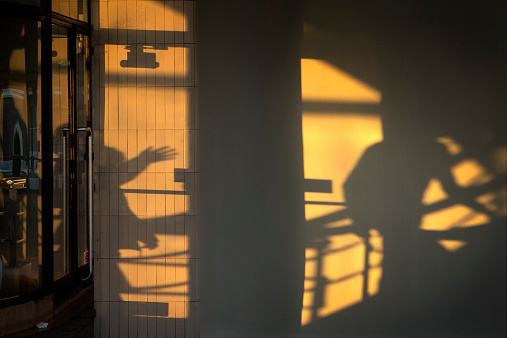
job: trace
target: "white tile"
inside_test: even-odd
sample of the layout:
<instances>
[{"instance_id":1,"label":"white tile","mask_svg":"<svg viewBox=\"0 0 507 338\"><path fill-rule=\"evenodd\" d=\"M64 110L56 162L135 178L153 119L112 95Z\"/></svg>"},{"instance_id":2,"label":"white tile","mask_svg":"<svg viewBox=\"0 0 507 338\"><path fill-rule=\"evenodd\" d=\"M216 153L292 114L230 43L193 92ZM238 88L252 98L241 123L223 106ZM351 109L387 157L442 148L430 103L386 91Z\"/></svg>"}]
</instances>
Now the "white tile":
<instances>
[{"instance_id":1,"label":"white tile","mask_svg":"<svg viewBox=\"0 0 507 338\"><path fill-rule=\"evenodd\" d=\"M190 86L194 86L195 82L194 81L195 72L194 71L195 65L195 61L194 54L195 56L194 45L192 44L187 44L185 45L184 46L184 70L185 74L184 79L184 86L188 87Z\"/></svg>"},{"instance_id":2,"label":"white tile","mask_svg":"<svg viewBox=\"0 0 507 338\"><path fill-rule=\"evenodd\" d=\"M122 66L122 62L128 58L127 41L127 30L122 30L118 35L119 42L117 51L118 55L117 59L118 83L118 87L128 87L128 73L129 67ZM125 114L124 112L120 111L120 114ZM122 103L120 100L120 104Z\"/></svg>"},{"instance_id":3,"label":"white tile","mask_svg":"<svg viewBox=\"0 0 507 338\"><path fill-rule=\"evenodd\" d=\"M109 234L109 257L112 258L118 258L119 241L118 237L119 235L118 224L118 220L119 222L118 216L109 216L109 222L108 226Z\"/></svg>"},{"instance_id":4,"label":"white tile","mask_svg":"<svg viewBox=\"0 0 507 338\"><path fill-rule=\"evenodd\" d=\"M156 94L155 87L148 87L146 93L146 101L147 107L146 109L147 129L152 130L156 129L156 105L155 107Z\"/></svg>"},{"instance_id":5,"label":"white tile","mask_svg":"<svg viewBox=\"0 0 507 338\"><path fill-rule=\"evenodd\" d=\"M100 239L98 247L99 247L100 256L97 257L104 258L108 258L110 257L109 252L109 244L110 246L109 239L109 235L110 231L109 226L109 216L99 216L100 226L100 230L99 239Z\"/></svg>"},{"instance_id":6,"label":"white tile","mask_svg":"<svg viewBox=\"0 0 507 338\"><path fill-rule=\"evenodd\" d=\"M118 88L115 86L110 85L108 88L109 88L108 93L109 97L108 98L108 104L106 113L106 117L108 121L108 129L111 130L117 130L118 128Z\"/></svg>"},{"instance_id":7,"label":"white tile","mask_svg":"<svg viewBox=\"0 0 507 338\"><path fill-rule=\"evenodd\" d=\"M101 264L103 260L98 258L97 254L94 259L94 267L93 265L94 271L94 302L98 302L102 300L101 287L101 278L98 278L101 270Z\"/></svg>"},{"instance_id":8,"label":"white tile","mask_svg":"<svg viewBox=\"0 0 507 338\"><path fill-rule=\"evenodd\" d=\"M167 254L166 241L167 236L166 231L166 217L159 217L155 219L156 223L156 232L159 239L158 244L158 248L161 253L161 256L165 256Z\"/></svg>"},{"instance_id":9,"label":"white tile","mask_svg":"<svg viewBox=\"0 0 507 338\"><path fill-rule=\"evenodd\" d=\"M155 159L155 172L160 173L165 173L166 171L167 158L172 154L166 142L166 135L165 130L154 130L155 138L155 144L156 148Z\"/></svg>"},{"instance_id":10,"label":"white tile","mask_svg":"<svg viewBox=\"0 0 507 338\"><path fill-rule=\"evenodd\" d=\"M117 2L113 1L109 1L108 4L108 11L107 28L109 28L109 41L107 41L111 44L116 44L117 42L117 36L116 29L114 29L118 27L117 15L118 11L117 6Z\"/></svg>"},{"instance_id":11,"label":"white tile","mask_svg":"<svg viewBox=\"0 0 507 338\"><path fill-rule=\"evenodd\" d=\"M120 324L119 317L119 303L115 301L109 303L109 337L111 338L115 337L119 337L119 328Z\"/></svg>"},{"instance_id":12,"label":"white tile","mask_svg":"<svg viewBox=\"0 0 507 338\"><path fill-rule=\"evenodd\" d=\"M146 192L147 186L147 178L146 173L139 173L138 178L137 176L138 190L137 200L138 202L138 210L137 214L139 217L146 216L147 214L147 196Z\"/></svg>"},{"instance_id":13,"label":"white tile","mask_svg":"<svg viewBox=\"0 0 507 338\"><path fill-rule=\"evenodd\" d=\"M118 248L121 249L127 249L129 246L129 217L131 216L125 215L118 217Z\"/></svg>"},{"instance_id":14,"label":"white tile","mask_svg":"<svg viewBox=\"0 0 507 338\"><path fill-rule=\"evenodd\" d=\"M138 295L138 298L139 302L146 302L147 300L147 293L144 289L147 285L148 284L147 279L147 266L146 259L139 259L137 260L138 280L138 285L142 290L137 291ZM140 311L142 313L146 313L144 310L144 312Z\"/></svg>"},{"instance_id":15,"label":"white tile","mask_svg":"<svg viewBox=\"0 0 507 338\"><path fill-rule=\"evenodd\" d=\"M154 117L155 121L155 129L160 130L161 130L165 129L166 125L166 115L165 92L165 87L156 87L155 92L155 113ZM164 84L162 81L162 85Z\"/></svg>"},{"instance_id":16,"label":"white tile","mask_svg":"<svg viewBox=\"0 0 507 338\"><path fill-rule=\"evenodd\" d=\"M193 26L194 28L195 7L196 3L193 1L184 1L184 14L186 19L185 22L185 31L184 42L187 43L193 43L195 40Z\"/></svg>"},{"instance_id":17,"label":"white tile","mask_svg":"<svg viewBox=\"0 0 507 338\"><path fill-rule=\"evenodd\" d=\"M186 303L187 311L187 315L184 322L185 322L185 338L191 338L195 337L195 309L193 305L195 303L191 302L188 302L190 303Z\"/></svg>"},{"instance_id":18,"label":"white tile","mask_svg":"<svg viewBox=\"0 0 507 338\"><path fill-rule=\"evenodd\" d=\"M185 25L184 10L183 1L174 1L173 4L175 10L174 13L174 31L176 32L175 37L175 42L178 43L183 43L183 36L182 31L183 33L185 29ZM180 32L180 34L177 33Z\"/></svg>"},{"instance_id":19,"label":"white tile","mask_svg":"<svg viewBox=\"0 0 507 338\"><path fill-rule=\"evenodd\" d=\"M108 139L106 145L102 150L106 152L106 156L109 161L108 170L110 172L118 172L119 168L120 153L119 150L119 135L118 130L108 130Z\"/></svg>"},{"instance_id":20,"label":"white tile","mask_svg":"<svg viewBox=\"0 0 507 338\"><path fill-rule=\"evenodd\" d=\"M146 138L147 142L146 147L147 145L148 151L144 154L146 154L146 162L147 166L146 171L152 173L156 172L155 171L156 153L156 135L153 129L149 130L148 129L147 132Z\"/></svg>"},{"instance_id":21,"label":"white tile","mask_svg":"<svg viewBox=\"0 0 507 338\"><path fill-rule=\"evenodd\" d=\"M100 337L109 337L109 333L110 329L109 324L109 302L100 302L99 304L98 311L98 315L100 318Z\"/></svg>"},{"instance_id":22,"label":"white tile","mask_svg":"<svg viewBox=\"0 0 507 338\"><path fill-rule=\"evenodd\" d=\"M185 154L184 139L184 131L182 130L175 130L174 135L174 148L176 149L175 164L175 170L176 168L183 169L184 167L184 158Z\"/></svg>"},{"instance_id":23,"label":"white tile","mask_svg":"<svg viewBox=\"0 0 507 338\"><path fill-rule=\"evenodd\" d=\"M137 19L136 17L137 24L135 28L138 31L144 31L146 28L146 1L136 1L136 5L137 5L136 9ZM139 40L137 41L144 41L144 35L142 40L137 39Z\"/></svg>"},{"instance_id":24,"label":"white tile","mask_svg":"<svg viewBox=\"0 0 507 338\"><path fill-rule=\"evenodd\" d=\"M188 258L196 258L195 241L195 216L189 216L185 215L184 217L185 235L187 238L188 248L185 249L188 253Z\"/></svg>"},{"instance_id":25,"label":"white tile","mask_svg":"<svg viewBox=\"0 0 507 338\"><path fill-rule=\"evenodd\" d=\"M177 302L175 303L176 309L176 318L180 319L181 318L185 318L186 316L186 307L184 302ZM185 329L184 320L176 320L176 333L175 337L178 338L184 338L185 336Z\"/></svg>"},{"instance_id":26,"label":"white tile","mask_svg":"<svg viewBox=\"0 0 507 338\"><path fill-rule=\"evenodd\" d=\"M128 249L133 250L137 250L138 248L138 234L137 236L138 228L138 218L135 216L129 216L128 219L128 230L129 234L128 245ZM135 270L130 271L130 268L129 271L129 280L134 277L136 282L137 282L137 270L133 271ZM132 271L132 276L131 278L131 273Z\"/></svg>"},{"instance_id":27,"label":"white tile","mask_svg":"<svg viewBox=\"0 0 507 338\"><path fill-rule=\"evenodd\" d=\"M138 309L138 303L136 302L128 302L129 312L128 329L129 333L128 337L137 337L138 329L138 319L137 315Z\"/></svg>"},{"instance_id":28,"label":"white tile","mask_svg":"<svg viewBox=\"0 0 507 338\"><path fill-rule=\"evenodd\" d=\"M166 87L165 92L164 90L165 97L165 101L166 109L165 107L166 121L166 129L174 129L175 127L175 89L172 87Z\"/></svg>"},{"instance_id":29,"label":"white tile","mask_svg":"<svg viewBox=\"0 0 507 338\"><path fill-rule=\"evenodd\" d=\"M175 59L174 63L175 65L175 69L174 73L176 74L175 79L175 86L177 87L181 87L185 85L184 77L185 73L185 56L184 58L185 52L184 45L182 44L177 44L175 49Z\"/></svg>"},{"instance_id":30,"label":"white tile","mask_svg":"<svg viewBox=\"0 0 507 338\"><path fill-rule=\"evenodd\" d=\"M137 172L138 166L138 135L137 130L133 130L129 129L127 133L127 138L126 142L127 146L127 172L132 173Z\"/></svg>"},{"instance_id":31,"label":"white tile","mask_svg":"<svg viewBox=\"0 0 507 338\"><path fill-rule=\"evenodd\" d=\"M148 174L147 172L147 190L149 191L147 194L147 210L146 214L148 217L152 217L156 216L156 194L152 192L157 189L156 182L156 174L154 173L149 172Z\"/></svg>"},{"instance_id":32,"label":"white tile","mask_svg":"<svg viewBox=\"0 0 507 338\"><path fill-rule=\"evenodd\" d=\"M131 214L137 215L138 211L138 203L137 180L137 173L128 173L127 176L128 181L127 184L127 188L129 192L124 194L125 199L126 199L129 210L129 215L133 215Z\"/></svg>"},{"instance_id":33,"label":"white tile","mask_svg":"<svg viewBox=\"0 0 507 338\"><path fill-rule=\"evenodd\" d=\"M99 27L102 28L108 28L108 3L105 1L99 1ZM104 44L108 43L109 38L107 33L105 33L105 30L99 30L99 42L100 44Z\"/></svg>"},{"instance_id":34,"label":"white tile","mask_svg":"<svg viewBox=\"0 0 507 338\"><path fill-rule=\"evenodd\" d=\"M196 129L195 112L195 102L196 98L195 93L195 89L191 87L187 87L186 89L185 87L186 92L185 111L185 129L189 129L191 130Z\"/></svg>"},{"instance_id":35,"label":"white tile","mask_svg":"<svg viewBox=\"0 0 507 338\"><path fill-rule=\"evenodd\" d=\"M138 326L137 337L141 338L148 337L148 326L147 319L146 315L148 311L148 307L146 302L141 302L139 303L138 304L138 313L140 314L138 317Z\"/></svg>"},{"instance_id":36,"label":"white tile","mask_svg":"<svg viewBox=\"0 0 507 338\"><path fill-rule=\"evenodd\" d=\"M119 303L119 337L129 337L129 324L128 326L129 318L129 303L124 301L123 301Z\"/></svg>"},{"instance_id":37,"label":"white tile","mask_svg":"<svg viewBox=\"0 0 507 338\"><path fill-rule=\"evenodd\" d=\"M195 158L196 154L195 149L195 130L185 130L184 135L185 153L186 155L184 159L184 167L190 172L194 172L195 170Z\"/></svg>"},{"instance_id":38,"label":"white tile","mask_svg":"<svg viewBox=\"0 0 507 338\"><path fill-rule=\"evenodd\" d=\"M137 28L137 1L134 1L130 0L126 2L127 8L127 18L126 22L128 31L129 30L136 30ZM129 43L137 41L135 39L131 39L131 37L129 34ZM135 35L132 36L135 38Z\"/></svg>"},{"instance_id":39,"label":"white tile","mask_svg":"<svg viewBox=\"0 0 507 338\"><path fill-rule=\"evenodd\" d=\"M177 236L175 236L175 251L179 254L175 257L178 258L187 258L188 253L187 252L187 245L185 235L185 229L184 216L175 216L175 232Z\"/></svg>"},{"instance_id":40,"label":"white tile","mask_svg":"<svg viewBox=\"0 0 507 338\"><path fill-rule=\"evenodd\" d=\"M159 193L155 195L155 215L158 217L162 217L166 215L166 211L165 208L166 206L165 195L166 197L164 188L166 184L165 180L166 174L162 172L160 173L156 173L155 175L155 179L156 183L155 185Z\"/></svg>"},{"instance_id":41,"label":"white tile","mask_svg":"<svg viewBox=\"0 0 507 338\"><path fill-rule=\"evenodd\" d=\"M141 156L148 146L147 143L147 139L148 131L145 129L140 129L140 127L137 131L137 156L137 161L138 165L137 172L143 172L146 168L147 164L146 160L146 156Z\"/></svg>"},{"instance_id":42,"label":"white tile","mask_svg":"<svg viewBox=\"0 0 507 338\"><path fill-rule=\"evenodd\" d=\"M200 190L200 175L201 174L197 173L195 175L195 182L194 199L194 203L195 209L194 207L195 215L200 215L200 206L199 204L200 200L199 196Z\"/></svg>"},{"instance_id":43,"label":"white tile","mask_svg":"<svg viewBox=\"0 0 507 338\"><path fill-rule=\"evenodd\" d=\"M128 100L127 81L126 72L124 77L118 77L119 84L118 91L118 128L126 130L128 126ZM120 74L124 74L121 71Z\"/></svg>"},{"instance_id":44,"label":"white tile","mask_svg":"<svg viewBox=\"0 0 507 338\"><path fill-rule=\"evenodd\" d=\"M127 90L127 103L128 101L127 108L127 127L129 130L133 130L137 128L137 88L135 87L128 87Z\"/></svg>"},{"instance_id":45,"label":"white tile","mask_svg":"<svg viewBox=\"0 0 507 338\"><path fill-rule=\"evenodd\" d=\"M110 205L109 214L112 215L119 215L119 174L117 173L110 173L109 191Z\"/></svg>"},{"instance_id":46,"label":"white tile","mask_svg":"<svg viewBox=\"0 0 507 338\"><path fill-rule=\"evenodd\" d=\"M109 185L110 179L110 174L108 173L99 173L100 186L95 186L98 191L99 197L101 202L99 210L99 215L109 215L109 211L110 191L109 192L110 183Z\"/></svg>"},{"instance_id":47,"label":"white tile","mask_svg":"<svg viewBox=\"0 0 507 338\"><path fill-rule=\"evenodd\" d=\"M148 245L147 228L147 220L145 219L138 219L137 236L137 240L141 246L145 247ZM139 285L145 285L145 277L146 279L145 272L146 274L145 267L143 273L145 274L142 276L140 275L141 271L138 267L138 277ZM144 253L145 249L141 249L140 256Z\"/></svg>"},{"instance_id":48,"label":"white tile","mask_svg":"<svg viewBox=\"0 0 507 338\"><path fill-rule=\"evenodd\" d=\"M102 133L103 140L103 144L100 145L100 153L97 153L97 158L99 162L100 173L101 172L109 172L109 156L108 158L109 153L108 150L109 150L107 145L109 141L109 130L104 130Z\"/></svg>"},{"instance_id":49,"label":"white tile","mask_svg":"<svg viewBox=\"0 0 507 338\"><path fill-rule=\"evenodd\" d=\"M155 28L156 32L155 41L157 43L164 43L165 38L164 36L164 32L165 14L166 10L164 6L164 2L162 1L158 1L156 2L155 3Z\"/></svg>"},{"instance_id":50,"label":"white tile","mask_svg":"<svg viewBox=\"0 0 507 338\"><path fill-rule=\"evenodd\" d=\"M127 166L128 146L128 132L125 128L124 130L119 130L118 133L118 152L117 156L118 160L118 172L122 173L126 173L128 170Z\"/></svg>"},{"instance_id":51,"label":"white tile","mask_svg":"<svg viewBox=\"0 0 507 338\"><path fill-rule=\"evenodd\" d=\"M100 271L98 271L98 276L100 279L99 285L100 287L101 301L104 302L108 302L110 298L110 292L109 288L110 280L110 274L109 259L100 259L101 261L99 265L100 269Z\"/></svg>"},{"instance_id":52,"label":"white tile","mask_svg":"<svg viewBox=\"0 0 507 338\"><path fill-rule=\"evenodd\" d=\"M165 43L174 43L175 39L174 30L174 12L173 7L174 1L172 0L165 0L164 3L164 7L166 8L164 16L164 29L165 33L164 35L165 39Z\"/></svg>"},{"instance_id":53,"label":"white tile","mask_svg":"<svg viewBox=\"0 0 507 338\"><path fill-rule=\"evenodd\" d=\"M146 0L146 40L145 40L147 44L155 44L156 40L155 34L155 30L156 26L155 27L156 12L155 1L151 0Z\"/></svg>"},{"instance_id":54,"label":"white tile","mask_svg":"<svg viewBox=\"0 0 507 338\"><path fill-rule=\"evenodd\" d=\"M148 332L147 330L148 337L156 337L157 335L157 320L156 315L157 311L156 307L156 303L154 303L148 302L148 315L147 320Z\"/></svg>"},{"instance_id":55,"label":"white tile","mask_svg":"<svg viewBox=\"0 0 507 338\"><path fill-rule=\"evenodd\" d=\"M166 204L165 208L165 212L166 216L173 215L175 214L175 205L174 192L173 194L174 188L174 173L167 173L166 176L166 190L167 192L165 198Z\"/></svg>"}]
</instances>

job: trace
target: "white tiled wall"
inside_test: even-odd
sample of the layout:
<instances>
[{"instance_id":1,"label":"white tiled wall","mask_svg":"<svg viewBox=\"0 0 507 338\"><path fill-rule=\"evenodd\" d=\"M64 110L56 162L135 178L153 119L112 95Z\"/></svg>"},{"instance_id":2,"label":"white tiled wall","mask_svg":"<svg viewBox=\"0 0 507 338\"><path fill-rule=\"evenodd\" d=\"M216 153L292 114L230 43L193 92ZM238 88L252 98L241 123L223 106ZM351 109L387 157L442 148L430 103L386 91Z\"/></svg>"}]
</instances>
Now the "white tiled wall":
<instances>
[{"instance_id":1,"label":"white tiled wall","mask_svg":"<svg viewBox=\"0 0 507 338\"><path fill-rule=\"evenodd\" d=\"M199 226L199 211L196 202L199 173L196 160L195 96L196 92L194 20L197 1L118 0L92 0L90 9L94 47L92 78L94 145L94 172L95 306L97 313L95 324L95 337L199 337L199 296L196 282L198 257L197 240Z\"/></svg>"}]
</instances>

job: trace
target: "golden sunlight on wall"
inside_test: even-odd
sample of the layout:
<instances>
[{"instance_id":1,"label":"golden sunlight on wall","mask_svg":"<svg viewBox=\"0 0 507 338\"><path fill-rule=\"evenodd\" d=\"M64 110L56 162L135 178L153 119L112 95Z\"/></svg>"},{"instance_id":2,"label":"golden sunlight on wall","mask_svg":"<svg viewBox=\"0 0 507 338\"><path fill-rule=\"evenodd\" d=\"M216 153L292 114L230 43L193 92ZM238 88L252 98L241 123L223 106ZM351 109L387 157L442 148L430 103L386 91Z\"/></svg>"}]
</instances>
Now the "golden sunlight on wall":
<instances>
[{"instance_id":1,"label":"golden sunlight on wall","mask_svg":"<svg viewBox=\"0 0 507 338\"><path fill-rule=\"evenodd\" d=\"M195 43L193 26L196 1L117 0L119 1L91 1L92 24L96 27L94 65L92 83L94 103L94 146L96 157L94 164L94 180L96 188L94 199L96 252L95 271L95 306L97 313L95 324L95 336L120 337L198 337L199 303L197 281L199 211L197 201L199 171L195 156L195 147L197 134L195 116Z\"/></svg>"},{"instance_id":2,"label":"golden sunlight on wall","mask_svg":"<svg viewBox=\"0 0 507 338\"><path fill-rule=\"evenodd\" d=\"M423 214L420 227L422 230L435 231L447 231L455 229L475 227L491 223L491 216L504 218L507 214L507 205L506 200L507 190L505 186L498 190L475 194L470 198L454 203L452 197L445 192L441 181L437 178L431 178L423 194L422 204L432 211ZM462 155L463 148L457 141L447 136L437 138L436 142L443 144L446 148L449 155L455 159L455 164L450 168L453 184L463 189L470 189L479 188L493 181L496 175L504 176L506 171L505 165L495 165L505 159L505 149L498 149L494 154L494 162L491 167L495 172L490 171L475 158L467 157ZM437 240L437 242L449 252L456 252L467 244L465 240ZM435 210L431 210L432 206L443 205Z\"/></svg>"},{"instance_id":3,"label":"golden sunlight on wall","mask_svg":"<svg viewBox=\"0 0 507 338\"><path fill-rule=\"evenodd\" d=\"M305 212L308 228L305 275L305 288L301 322L303 326L311 323L314 318L328 316L361 301L366 291L371 297L378 292L378 286L382 272L381 266L382 256L382 238L378 231L372 229L367 239L354 232L352 219L347 217L343 185L365 150L370 146L382 140L382 128L380 115L371 108L381 103L381 92L324 60L301 59L302 81L302 96L305 109L302 116L305 178L307 182L307 190L305 194L306 207ZM354 104L355 109L348 112L345 104ZM368 259L365 257L366 249L365 240L369 241ZM324 102L326 109L317 109ZM364 278L367 269L368 279Z\"/></svg>"}]
</instances>

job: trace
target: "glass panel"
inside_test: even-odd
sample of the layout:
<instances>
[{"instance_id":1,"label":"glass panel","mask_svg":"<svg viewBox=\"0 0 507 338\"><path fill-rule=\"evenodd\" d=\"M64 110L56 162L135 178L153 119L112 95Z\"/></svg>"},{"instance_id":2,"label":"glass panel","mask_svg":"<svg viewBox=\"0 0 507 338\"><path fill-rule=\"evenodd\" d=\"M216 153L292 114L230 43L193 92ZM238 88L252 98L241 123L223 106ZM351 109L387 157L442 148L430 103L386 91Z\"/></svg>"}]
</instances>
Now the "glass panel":
<instances>
[{"instance_id":1,"label":"glass panel","mask_svg":"<svg viewBox=\"0 0 507 338\"><path fill-rule=\"evenodd\" d=\"M40 86L40 26L38 22L25 19L0 17L0 29L3 33L0 37L0 206L0 300L25 294L38 288L42 262L41 257L41 206L40 183L41 174L40 151L40 129L41 115Z\"/></svg>"},{"instance_id":2,"label":"glass panel","mask_svg":"<svg viewBox=\"0 0 507 338\"><path fill-rule=\"evenodd\" d=\"M69 97L69 73L68 44L67 29L53 25L52 38L52 69L53 133L53 212L54 276L55 280L67 274L70 270L69 243L69 200L70 200L68 175L69 173L70 136L69 129L70 114Z\"/></svg>"},{"instance_id":3,"label":"glass panel","mask_svg":"<svg viewBox=\"0 0 507 338\"><path fill-rule=\"evenodd\" d=\"M88 37L78 34L76 38L76 95L76 119L78 131L77 134L77 176L78 198L78 264L81 266L88 263L89 255L89 234L87 222L87 216L88 212L87 205L88 198L87 194L88 190L88 168L87 138L89 134L86 129L87 125L87 121L89 100L89 82L87 69L88 49Z\"/></svg>"},{"instance_id":4,"label":"glass panel","mask_svg":"<svg viewBox=\"0 0 507 338\"><path fill-rule=\"evenodd\" d=\"M78 20L88 22L88 0L52 0L52 11Z\"/></svg>"}]
</instances>

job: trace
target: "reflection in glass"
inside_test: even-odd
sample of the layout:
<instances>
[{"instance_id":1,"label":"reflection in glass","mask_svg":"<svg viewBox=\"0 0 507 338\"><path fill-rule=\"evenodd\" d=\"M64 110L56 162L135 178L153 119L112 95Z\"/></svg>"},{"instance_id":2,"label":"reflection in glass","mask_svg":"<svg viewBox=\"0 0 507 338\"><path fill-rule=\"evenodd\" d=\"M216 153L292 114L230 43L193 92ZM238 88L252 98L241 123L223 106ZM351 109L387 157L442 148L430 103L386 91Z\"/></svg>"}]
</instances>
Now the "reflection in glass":
<instances>
[{"instance_id":1,"label":"reflection in glass","mask_svg":"<svg viewBox=\"0 0 507 338\"><path fill-rule=\"evenodd\" d=\"M40 123L41 119L40 86L40 25L35 21L17 18L2 18L0 20L0 28L3 33L0 38L0 189L0 300L22 295L38 289L41 263L41 206L40 183L41 174L40 151Z\"/></svg>"},{"instance_id":2,"label":"reflection in glass","mask_svg":"<svg viewBox=\"0 0 507 338\"><path fill-rule=\"evenodd\" d=\"M70 263L69 252L69 186L68 182L69 166L70 132L69 134L70 109L69 102L69 75L68 42L67 29L53 25L52 44L52 90L53 96L52 100L53 106L53 221L54 280L62 277L69 272Z\"/></svg>"},{"instance_id":3,"label":"reflection in glass","mask_svg":"<svg viewBox=\"0 0 507 338\"><path fill-rule=\"evenodd\" d=\"M52 11L70 17L77 20L88 22L88 0L51 0Z\"/></svg>"},{"instance_id":4,"label":"reflection in glass","mask_svg":"<svg viewBox=\"0 0 507 338\"><path fill-rule=\"evenodd\" d=\"M88 51L89 37L79 34L76 37L76 106L77 148L77 187L78 191L77 208L78 220L77 218L78 234L78 265L81 266L89 263L89 234L87 220L88 209L87 208L88 174L87 137L88 137L87 124L87 113L89 109L89 90L88 55Z\"/></svg>"}]
</instances>

